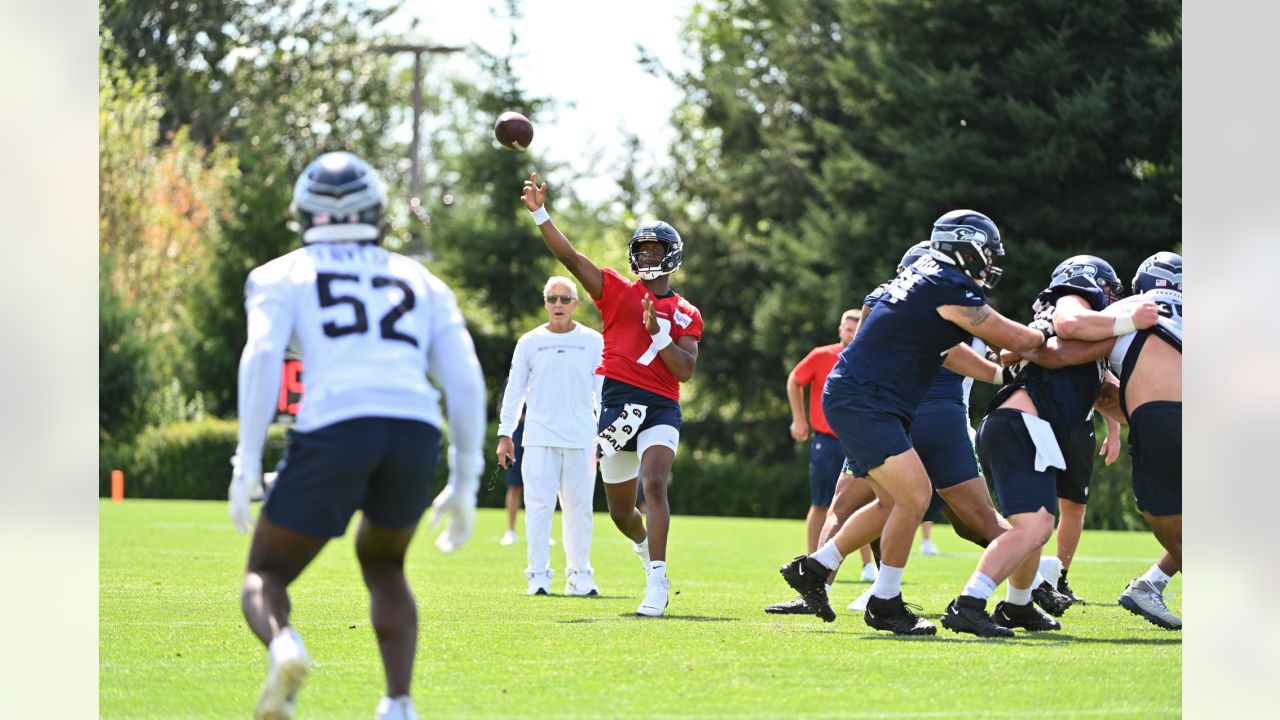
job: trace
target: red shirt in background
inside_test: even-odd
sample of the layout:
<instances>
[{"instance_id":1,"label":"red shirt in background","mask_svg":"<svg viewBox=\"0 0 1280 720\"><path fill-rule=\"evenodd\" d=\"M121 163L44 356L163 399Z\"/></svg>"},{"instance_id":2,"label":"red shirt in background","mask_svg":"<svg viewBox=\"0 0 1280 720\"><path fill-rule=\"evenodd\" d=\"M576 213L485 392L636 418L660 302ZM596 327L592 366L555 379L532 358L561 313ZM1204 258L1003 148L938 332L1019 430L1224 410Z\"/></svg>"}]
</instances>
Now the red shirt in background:
<instances>
[{"instance_id":1,"label":"red shirt in background","mask_svg":"<svg viewBox=\"0 0 1280 720\"><path fill-rule=\"evenodd\" d=\"M807 385L809 389L809 423L813 431L831 435L835 435L825 418L822 408L821 396L828 376L837 361L839 355L844 348L840 343L815 348L801 361L796 365L793 371L796 382L803 386Z\"/></svg>"}]
</instances>

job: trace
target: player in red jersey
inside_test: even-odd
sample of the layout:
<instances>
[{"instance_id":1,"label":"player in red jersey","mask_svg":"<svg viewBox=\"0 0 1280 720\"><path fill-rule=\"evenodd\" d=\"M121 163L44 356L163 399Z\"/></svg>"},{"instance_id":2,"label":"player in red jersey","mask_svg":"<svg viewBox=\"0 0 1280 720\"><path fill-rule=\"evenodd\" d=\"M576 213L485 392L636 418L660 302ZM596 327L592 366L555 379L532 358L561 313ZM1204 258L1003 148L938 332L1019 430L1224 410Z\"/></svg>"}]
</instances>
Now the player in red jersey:
<instances>
[{"instance_id":1,"label":"player in red jersey","mask_svg":"<svg viewBox=\"0 0 1280 720\"><path fill-rule=\"evenodd\" d=\"M681 265L683 242L670 224L659 221L642 224L629 241L630 270L641 279L629 280L611 268L601 268L575 248L550 219L544 206L547 196L546 183L539 186L534 172L523 186L523 202L531 212L549 249L588 291L602 314L604 346L602 363L596 372L605 377L598 423L601 474L612 521L632 541L646 568L646 591L636 614L661 617L667 607L670 585L666 572L666 549L670 518L667 492L681 428L679 385L693 377L704 322L697 308L670 289L668 276ZM636 508L638 474L647 502L647 531L644 517Z\"/></svg>"}]
</instances>

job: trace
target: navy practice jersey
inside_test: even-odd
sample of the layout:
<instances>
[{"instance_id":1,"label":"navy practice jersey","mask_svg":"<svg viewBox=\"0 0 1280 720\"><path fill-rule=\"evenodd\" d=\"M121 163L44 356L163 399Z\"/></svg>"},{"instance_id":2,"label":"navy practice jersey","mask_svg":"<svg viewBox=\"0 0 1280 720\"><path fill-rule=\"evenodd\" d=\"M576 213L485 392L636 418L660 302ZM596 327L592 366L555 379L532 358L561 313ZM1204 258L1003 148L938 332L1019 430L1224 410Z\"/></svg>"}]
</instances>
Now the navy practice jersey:
<instances>
[{"instance_id":1,"label":"navy practice jersey","mask_svg":"<svg viewBox=\"0 0 1280 720\"><path fill-rule=\"evenodd\" d=\"M1105 359L1057 369L1046 369L1032 363L1027 364L1018 374L1013 382L998 392L989 407L989 411L996 408L1018 388L1026 389L1036 407L1039 417L1050 423L1060 443L1088 417L1105 375ZM1079 296L1095 311L1102 311L1108 304L1105 294L1093 281L1091 277L1082 275L1045 289L1037 296L1032 309L1038 317L1051 317L1059 299L1067 294Z\"/></svg>"},{"instance_id":2,"label":"navy practice jersey","mask_svg":"<svg viewBox=\"0 0 1280 720\"><path fill-rule=\"evenodd\" d=\"M985 293L977 283L959 270L926 257L904 270L881 291L874 304L875 309L863 323L853 341L841 354L828 379L825 392L837 397L843 392L859 392L859 385L874 388L874 395L883 402L882 408L912 418L935 378L948 351L956 344L970 340L969 333L939 315L936 308L947 305L980 307L986 304Z\"/></svg>"},{"instance_id":3,"label":"navy practice jersey","mask_svg":"<svg viewBox=\"0 0 1280 720\"><path fill-rule=\"evenodd\" d=\"M934 380L929 387L921 403L937 402L944 406L956 404L962 408L967 408L967 388L965 384L966 378L942 366L938 371ZM871 309L876 307L884 293L891 283L887 282L877 287L864 300L863 305ZM966 333L965 341L973 345L973 336Z\"/></svg>"}]
</instances>

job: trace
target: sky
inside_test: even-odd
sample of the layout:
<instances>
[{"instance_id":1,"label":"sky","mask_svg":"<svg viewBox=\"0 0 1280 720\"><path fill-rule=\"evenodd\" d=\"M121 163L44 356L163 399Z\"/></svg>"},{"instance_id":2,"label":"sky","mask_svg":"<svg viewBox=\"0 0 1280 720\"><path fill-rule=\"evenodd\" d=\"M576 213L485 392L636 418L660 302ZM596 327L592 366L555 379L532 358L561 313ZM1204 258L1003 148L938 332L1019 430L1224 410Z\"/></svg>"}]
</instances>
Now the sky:
<instances>
[{"instance_id":1,"label":"sky","mask_svg":"<svg viewBox=\"0 0 1280 720\"><path fill-rule=\"evenodd\" d=\"M639 64L638 41L667 68L685 68L680 42L681 24L693 0L648 0L642 3L622 3L582 0L523 0L516 49L520 79L527 95L552 99L557 109L534 118L535 136L532 151L549 160L566 163L584 176L574 187L585 200L596 202L610 198L616 189L610 169L617 167L624 152L624 131L637 135L648 158L642 169L667 164L667 148L674 137L668 119L681 96L671 84L646 72ZM450 46L477 45L500 56L507 52L510 29L501 0L476 0L445 2L438 0L407 0L386 27L415 41ZM426 72L439 77L476 74L476 62L461 53L430 59ZM410 31L410 22L417 18L417 28Z\"/></svg>"}]
</instances>

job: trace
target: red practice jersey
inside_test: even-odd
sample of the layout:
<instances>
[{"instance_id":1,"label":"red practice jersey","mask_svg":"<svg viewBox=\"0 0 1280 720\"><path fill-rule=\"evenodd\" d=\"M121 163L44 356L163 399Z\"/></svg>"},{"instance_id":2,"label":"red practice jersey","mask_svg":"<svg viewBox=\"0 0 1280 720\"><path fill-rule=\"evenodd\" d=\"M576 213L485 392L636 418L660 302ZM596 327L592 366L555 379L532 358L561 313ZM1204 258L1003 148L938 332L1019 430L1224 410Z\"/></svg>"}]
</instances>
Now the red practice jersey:
<instances>
[{"instance_id":1,"label":"red practice jersey","mask_svg":"<svg viewBox=\"0 0 1280 720\"><path fill-rule=\"evenodd\" d=\"M845 348L839 343L815 348L801 361L795 367L793 371L797 384L809 386L809 424L814 431L830 435L835 435L827 422L822 407L822 393L828 376L838 359L840 352Z\"/></svg>"},{"instance_id":2,"label":"red practice jersey","mask_svg":"<svg viewBox=\"0 0 1280 720\"><path fill-rule=\"evenodd\" d=\"M674 292L667 297L659 298L650 294L640 280L628 280L612 268L602 268L603 288L600 297L593 298L602 315L604 346L602 361L596 373L658 394L679 401L680 383L659 357L653 341L643 322L643 297L650 296L661 332L669 334L673 342L686 335L700 341L704 323L697 308Z\"/></svg>"}]
</instances>

